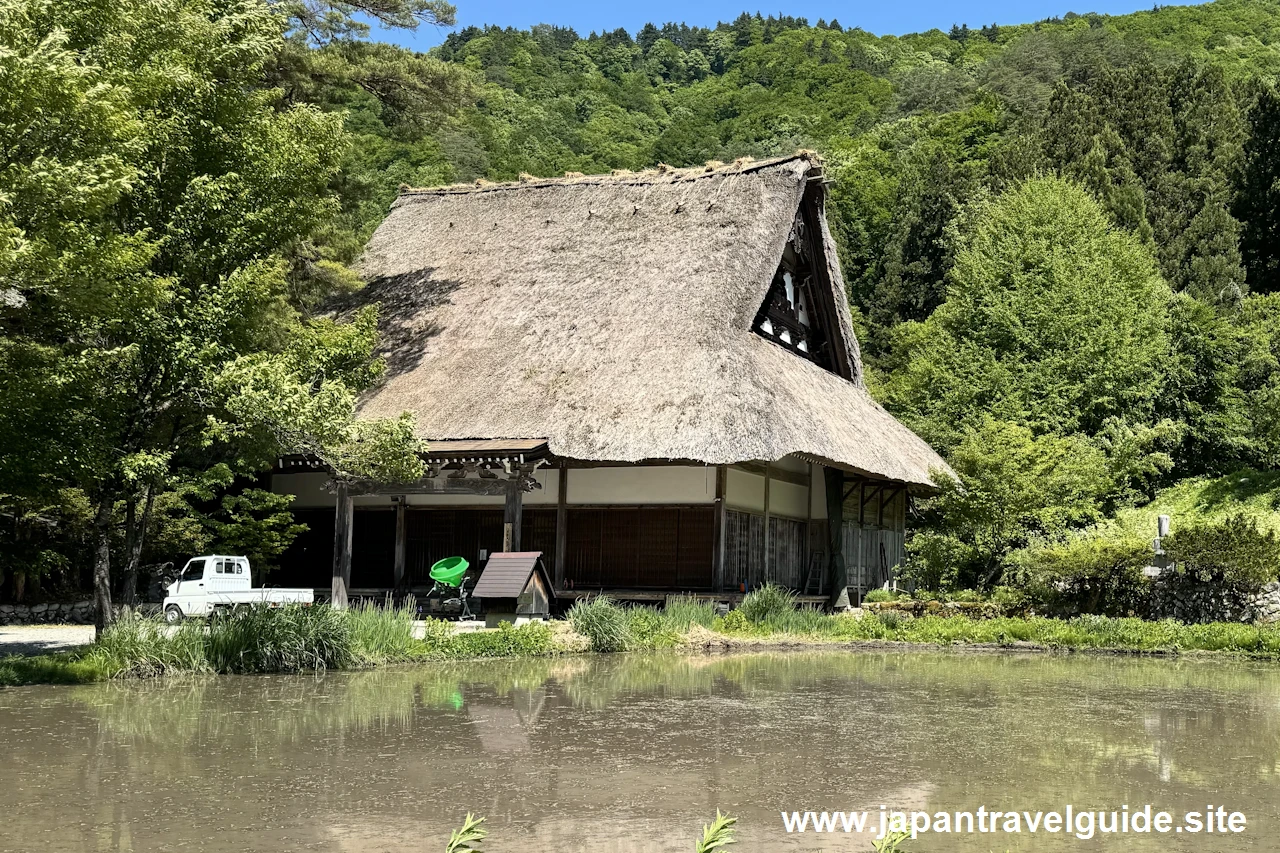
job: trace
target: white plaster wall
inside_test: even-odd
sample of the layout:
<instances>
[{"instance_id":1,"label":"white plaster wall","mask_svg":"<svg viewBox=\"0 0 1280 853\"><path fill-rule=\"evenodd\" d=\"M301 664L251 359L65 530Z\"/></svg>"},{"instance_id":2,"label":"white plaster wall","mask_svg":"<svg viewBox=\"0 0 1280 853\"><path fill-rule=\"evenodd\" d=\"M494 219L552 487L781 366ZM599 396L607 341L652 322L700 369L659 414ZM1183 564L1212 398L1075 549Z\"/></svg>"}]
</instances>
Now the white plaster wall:
<instances>
[{"instance_id":1,"label":"white plaster wall","mask_svg":"<svg viewBox=\"0 0 1280 853\"><path fill-rule=\"evenodd\" d=\"M779 460L772 462L772 466L778 468L795 472L808 473L809 467L808 462L793 455L788 455Z\"/></svg>"},{"instance_id":2,"label":"white plaster wall","mask_svg":"<svg viewBox=\"0 0 1280 853\"><path fill-rule=\"evenodd\" d=\"M806 520L806 505L808 494L807 487L771 478L769 485L769 509L771 515L784 516L799 520Z\"/></svg>"},{"instance_id":3,"label":"white plaster wall","mask_svg":"<svg viewBox=\"0 0 1280 853\"><path fill-rule=\"evenodd\" d=\"M575 468L567 471L567 502L571 505L700 504L714 503L716 474L714 466L639 466L630 467Z\"/></svg>"},{"instance_id":4,"label":"white plaster wall","mask_svg":"<svg viewBox=\"0 0 1280 853\"><path fill-rule=\"evenodd\" d=\"M725 505L730 508L759 512L764 512L764 477L731 466L727 473Z\"/></svg>"}]
</instances>

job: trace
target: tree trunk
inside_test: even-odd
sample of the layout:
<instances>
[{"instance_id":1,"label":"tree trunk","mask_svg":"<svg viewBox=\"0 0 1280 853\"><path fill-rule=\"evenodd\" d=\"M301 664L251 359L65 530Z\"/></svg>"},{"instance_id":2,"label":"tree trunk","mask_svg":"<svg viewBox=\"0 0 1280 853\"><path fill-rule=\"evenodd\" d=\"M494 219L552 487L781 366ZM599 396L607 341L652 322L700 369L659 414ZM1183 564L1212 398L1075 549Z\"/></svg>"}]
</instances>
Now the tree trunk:
<instances>
[{"instance_id":1,"label":"tree trunk","mask_svg":"<svg viewBox=\"0 0 1280 853\"><path fill-rule=\"evenodd\" d=\"M95 636L100 637L102 633L113 621L110 579L110 542L112 513L114 502L110 495L102 495L99 500L94 522L95 549L94 570Z\"/></svg>"},{"instance_id":2,"label":"tree trunk","mask_svg":"<svg viewBox=\"0 0 1280 853\"><path fill-rule=\"evenodd\" d=\"M137 604L137 581L139 566L147 528L154 501L154 488L148 484L144 491L143 505L140 518L136 510L136 504L130 504L126 530L127 544L126 562L122 577L121 600L123 604L132 607Z\"/></svg>"}]
</instances>

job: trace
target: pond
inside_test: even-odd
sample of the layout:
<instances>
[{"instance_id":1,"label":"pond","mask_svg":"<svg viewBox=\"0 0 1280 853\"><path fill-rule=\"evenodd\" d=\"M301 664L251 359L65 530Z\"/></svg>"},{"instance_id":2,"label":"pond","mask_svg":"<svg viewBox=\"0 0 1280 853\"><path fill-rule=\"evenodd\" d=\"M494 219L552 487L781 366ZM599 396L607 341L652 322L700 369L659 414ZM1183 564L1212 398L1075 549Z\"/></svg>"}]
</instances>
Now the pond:
<instances>
[{"instance_id":1,"label":"pond","mask_svg":"<svg viewBox=\"0 0 1280 853\"><path fill-rule=\"evenodd\" d=\"M1182 813L1220 805L1248 816L1244 833L1077 838L1058 834L923 835L908 851L1089 850L1120 843L1125 850L1280 850L1280 668L1246 663L938 653L860 653L831 651L703 656L621 656L485 662L303 677L230 677L0 690L0 851L335 851L371 853L443 850L449 832L469 810L488 817L486 851L689 851L702 823L720 809L741 818L737 853L771 850L870 850L869 836L787 834L780 811L869 809L878 825L880 805L907 810L1035 810L1141 808Z\"/></svg>"}]
</instances>

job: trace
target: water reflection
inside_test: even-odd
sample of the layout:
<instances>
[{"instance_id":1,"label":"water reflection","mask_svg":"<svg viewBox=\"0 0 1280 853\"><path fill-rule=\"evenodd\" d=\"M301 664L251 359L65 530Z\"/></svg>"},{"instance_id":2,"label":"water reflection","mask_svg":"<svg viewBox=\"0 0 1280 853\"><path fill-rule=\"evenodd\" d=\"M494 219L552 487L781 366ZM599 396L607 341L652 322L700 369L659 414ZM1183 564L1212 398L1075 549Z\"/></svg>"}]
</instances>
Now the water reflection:
<instances>
[{"instance_id":1,"label":"water reflection","mask_svg":"<svg viewBox=\"0 0 1280 853\"><path fill-rule=\"evenodd\" d=\"M253 850L416 851L436 847L468 808L490 816L493 850L688 850L699 825L719 808L742 816L741 850L868 848L861 839L784 835L778 813L781 809L921 809L1107 807L1152 805L1180 812L1217 802L1249 815L1246 835L1214 838L1214 851L1279 847L1280 669L1258 665L1087 658L824 652L691 657L672 655L485 662L309 677L226 678L0 691L0 810L0 850L115 851L170 850L187 844L216 853ZM920 846L931 850L1037 849L1035 837L967 839L953 836ZM1126 849L1208 849L1185 837L1125 838ZM1097 845L1058 838L1051 843L1065 851Z\"/></svg>"}]
</instances>

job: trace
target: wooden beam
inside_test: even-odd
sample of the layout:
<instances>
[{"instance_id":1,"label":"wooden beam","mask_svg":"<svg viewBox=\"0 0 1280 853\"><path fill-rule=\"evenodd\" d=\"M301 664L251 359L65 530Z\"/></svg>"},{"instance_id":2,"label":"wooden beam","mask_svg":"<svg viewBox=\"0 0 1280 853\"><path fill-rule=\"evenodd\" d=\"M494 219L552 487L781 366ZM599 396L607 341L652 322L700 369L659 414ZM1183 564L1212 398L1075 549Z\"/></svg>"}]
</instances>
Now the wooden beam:
<instances>
[{"instance_id":1,"label":"wooden beam","mask_svg":"<svg viewBox=\"0 0 1280 853\"><path fill-rule=\"evenodd\" d=\"M557 590L563 589L565 584L567 552L567 486L568 468L561 467L558 474L558 493L556 523L556 531L553 587Z\"/></svg>"},{"instance_id":2,"label":"wooden beam","mask_svg":"<svg viewBox=\"0 0 1280 853\"><path fill-rule=\"evenodd\" d=\"M424 479L416 483L383 487L366 487L359 490L352 490L352 494L378 495L431 494L458 495L505 495L510 491L518 487L519 480L504 478L461 478L440 477Z\"/></svg>"},{"instance_id":3,"label":"wooden beam","mask_svg":"<svg viewBox=\"0 0 1280 853\"><path fill-rule=\"evenodd\" d=\"M770 463L748 462L737 463L734 467L747 472L761 476L769 475L772 479L808 487L810 478L808 474L777 467L770 464Z\"/></svg>"},{"instance_id":4,"label":"wooden beam","mask_svg":"<svg viewBox=\"0 0 1280 853\"><path fill-rule=\"evenodd\" d=\"M353 513L353 503L346 483L338 483L336 490L335 521L335 541L331 596L332 606L337 609L346 609L348 602L348 589L350 585Z\"/></svg>"},{"instance_id":5,"label":"wooden beam","mask_svg":"<svg viewBox=\"0 0 1280 853\"><path fill-rule=\"evenodd\" d=\"M512 488L507 491L504 507L504 551L521 551L521 519L523 508L522 503L523 491L518 488Z\"/></svg>"},{"instance_id":6,"label":"wooden beam","mask_svg":"<svg viewBox=\"0 0 1280 853\"><path fill-rule=\"evenodd\" d=\"M713 521L713 589L720 591L726 589L726 558L727 508L726 500L727 486L727 466L721 465L716 467L715 499Z\"/></svg>"},{"instance_id":7,"label":"wooden beam","mask_svg":"<svg viewBox=\"0 0 1280 853\"><path fill-rule=\"evenodd\" d=\"M406 524L406 497L401 495L395 506L396 520L393 576L394 574L394 587L398 592L407 586L405 580L406 546L407 533Z\"/></svg>"},{"instance_id":8,"label":"wooden beam","mask_svg":"<svg viewBox=\"0 0 1280 853\"><path fill-rule=\"evenodd\" d=\"M840 497L843 493L843 473L837 469L824 467L824 473L827 501L828 535L830 545L829 568L830 585L829 590L829 605L834 609L842 609L849 606L847 567L843 556L842 541L843 502Z\"/></svg>"}]
</instances>

